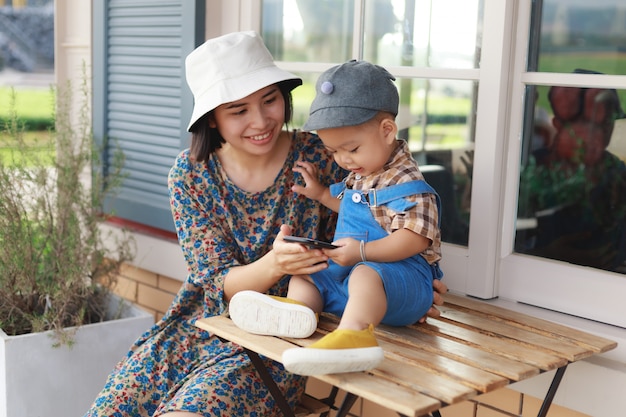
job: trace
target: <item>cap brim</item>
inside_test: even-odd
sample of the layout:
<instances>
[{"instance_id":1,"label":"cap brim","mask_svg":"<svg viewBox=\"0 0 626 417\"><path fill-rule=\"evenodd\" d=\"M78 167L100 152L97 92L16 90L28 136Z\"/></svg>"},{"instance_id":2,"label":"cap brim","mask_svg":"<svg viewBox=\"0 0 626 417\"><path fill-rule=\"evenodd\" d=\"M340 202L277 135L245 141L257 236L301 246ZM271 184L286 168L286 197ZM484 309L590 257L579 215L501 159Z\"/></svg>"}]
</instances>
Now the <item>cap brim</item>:
<instances>
[{"instance_id":1,"label":"cap brim","mask_svg":"<svg viewBox=\"0 0 626 417\"><path fill-rule=\"evenodd\" d=\"M333 107L320 109L311 114L301 129L307 131L315 131L325 129L342 127L359 125L372 119L379 111L370 109L347 107L342 107L332 108Z\"/></svg>"}]
</instances>

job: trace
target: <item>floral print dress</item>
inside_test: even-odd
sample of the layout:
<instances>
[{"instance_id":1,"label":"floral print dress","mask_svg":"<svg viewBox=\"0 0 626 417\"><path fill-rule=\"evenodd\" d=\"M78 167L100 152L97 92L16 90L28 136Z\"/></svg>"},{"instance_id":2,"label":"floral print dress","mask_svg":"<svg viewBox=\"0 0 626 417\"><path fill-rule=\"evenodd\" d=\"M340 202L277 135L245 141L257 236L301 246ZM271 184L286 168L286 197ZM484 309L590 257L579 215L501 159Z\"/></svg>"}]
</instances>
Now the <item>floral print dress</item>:
<instances>
[{"instance_id":1,"label":"floral print dress","mask_svg":"<svg viewBox=\"0 0 626 417\"><path fill-rule=\"evenodd\" d=\"M181 152L171 169L168 180L172 212L178 236L188 267L188 276L164 317L142 336L138 340L112 373L86 416L158 416L169 411L186 411L208 416L267 416L280 415L279 409L242 348L235 344L222 342L216 337L194 326L195 319L226 313L228 307L223 298L223 278L232 267L251 263L269 251L281 224L290 224L294 235L331 239L336 219L327 208L290 190L295 183L304 184L302 177L291 169L297 160L307 160L319 167L322 183L327 185L339 181L344 173L325 150L317 136L295 131L293 135L291 150L283 167L272 186L260 193L251 193L241 190L227 179L215 154L205 163L191 162L188 150ZM296 404L304 390L305 378L287 373L279 363L264 359L270 373L292 406ZM269 291L273 294L286 295L288 280L287 276Z\"/></svg>"}]
</instances>

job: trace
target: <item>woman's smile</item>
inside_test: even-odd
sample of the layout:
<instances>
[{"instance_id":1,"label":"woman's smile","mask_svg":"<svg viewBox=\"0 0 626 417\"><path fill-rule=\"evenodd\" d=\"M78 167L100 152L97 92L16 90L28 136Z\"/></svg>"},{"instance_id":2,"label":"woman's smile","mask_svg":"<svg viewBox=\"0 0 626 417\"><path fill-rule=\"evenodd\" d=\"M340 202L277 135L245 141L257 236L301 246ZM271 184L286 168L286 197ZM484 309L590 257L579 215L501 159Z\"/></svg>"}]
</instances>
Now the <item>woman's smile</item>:
<instances>
[{"instance_id":1,"label":"woman's smile","mask_svg":"<svg viewBox=\"0 0 626 417\"><path fill-rule=\"evenodd\" d=\"M264 144L272 140L274 136L274 132L272 131L268 131L261 134L249 136L246 136L247 139L255 143L256 144Z\"/></svg>"}]
</instances>

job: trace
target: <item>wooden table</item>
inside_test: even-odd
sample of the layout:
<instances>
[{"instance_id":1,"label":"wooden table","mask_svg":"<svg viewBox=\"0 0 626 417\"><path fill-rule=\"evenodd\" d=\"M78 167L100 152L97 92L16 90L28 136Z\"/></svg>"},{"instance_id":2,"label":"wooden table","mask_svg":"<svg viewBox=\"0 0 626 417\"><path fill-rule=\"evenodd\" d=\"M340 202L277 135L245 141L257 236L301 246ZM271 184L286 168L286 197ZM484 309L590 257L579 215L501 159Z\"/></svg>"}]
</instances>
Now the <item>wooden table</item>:
<instances>
[{"instance_id":1,"label":"wooden table","mask_svg":"<svg viewBox=\"0 0 626 417\"><path fill-rule=\"evenodd\" d=\"M615 348L617 343L594 335L468 298L447 294L439 319L428 318L427 323L403 327L379 326L376 330L377 338L385 353L385 359L377 368L366 372L320 375L314 377L346 392L346 396L337 411L337 416L344 417L356 400L361 397L406 416L440 415L439 410L443 407L461 402L551 370L556 372L538 415L545 417L568 364ZM335 328L337 324L337 317L322 315L316 334L306 339L293 339L254 335L238 329L227 316L219 316L201 320L195 324L201 328L244 347L285 415L293 415L281 393L273 382L258 355L262 355L280 362L283 351L296 345L307 346Z\"/></svg>"}]
</instances>

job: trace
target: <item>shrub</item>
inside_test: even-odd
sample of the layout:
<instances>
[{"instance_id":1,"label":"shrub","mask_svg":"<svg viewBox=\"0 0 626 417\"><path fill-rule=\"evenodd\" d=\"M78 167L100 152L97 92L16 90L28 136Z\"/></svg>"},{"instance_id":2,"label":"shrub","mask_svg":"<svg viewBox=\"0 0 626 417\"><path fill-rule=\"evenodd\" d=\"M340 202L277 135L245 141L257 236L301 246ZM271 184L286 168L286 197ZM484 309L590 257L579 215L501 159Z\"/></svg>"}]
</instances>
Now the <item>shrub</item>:
<instances>
[{"instance_id":1,"label":"shrub","mask_svg":"<svg viewBox=\"0 0 626 417\"><path fill-rule=\"evenodd\" d=\"M121 182L123 159L121 152L117 152L113 163L104 172L91 132L88 89L85 81L79 89L78 111L72 111L74 93L70 84L57 91L55 125L45 146L53 147L49 152L41 152L41 146L23 140L23 129L14 110L5 125L3 139L10 150L9 161L0 159L0 326L7 334L14 335L54 329L61 343L71 343L71 337L64 328L104 320L109 296L122 264L132 259L134 251L132 240L124 230L117 233L101 227L108 217L101 209L104 198L113 196ZM13 110L16 96L13 90L11 101Z\"/></svg>"}]
</instances>

